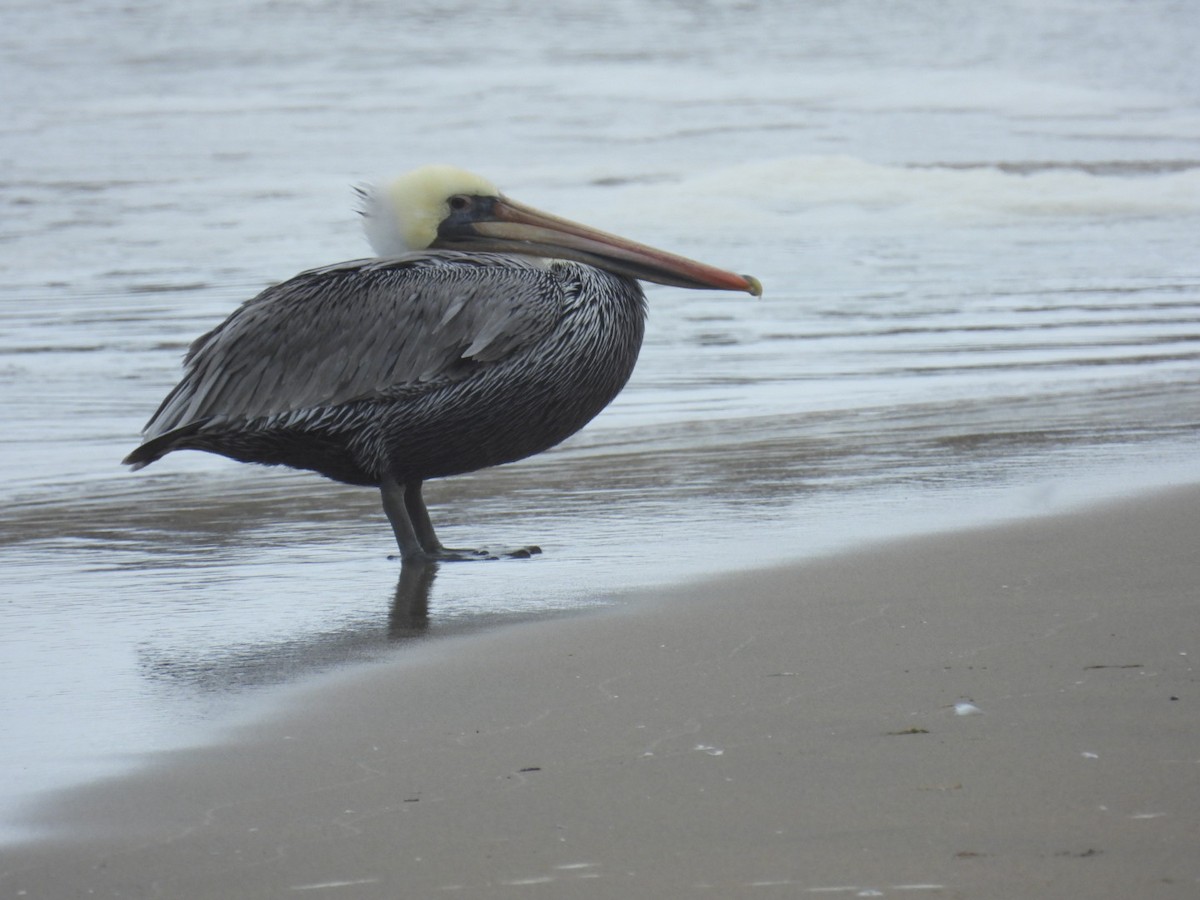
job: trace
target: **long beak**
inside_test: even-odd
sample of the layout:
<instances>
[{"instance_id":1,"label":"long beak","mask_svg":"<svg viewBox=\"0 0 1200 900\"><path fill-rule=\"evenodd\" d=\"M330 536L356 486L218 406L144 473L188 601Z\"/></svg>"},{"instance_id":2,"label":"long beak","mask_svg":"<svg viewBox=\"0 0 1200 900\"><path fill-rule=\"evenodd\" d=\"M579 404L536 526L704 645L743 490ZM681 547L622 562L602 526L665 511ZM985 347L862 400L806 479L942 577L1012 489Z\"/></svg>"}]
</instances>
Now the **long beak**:
<instances>
[{"instance_id":1,"label":"long beak","mask_svg":"<svg viewBox=\"0 0 1200 900\"><path fill-rule=\"evenodd\" d=\"M444 222L435 246L456 247L573 260L637 279L682 287L743 291L759 297L763 291L760 282L751 276L736 274L641 244L540 211L500 196L480 205L469 218L451 217Z\"/></svg>"}]
</instances>

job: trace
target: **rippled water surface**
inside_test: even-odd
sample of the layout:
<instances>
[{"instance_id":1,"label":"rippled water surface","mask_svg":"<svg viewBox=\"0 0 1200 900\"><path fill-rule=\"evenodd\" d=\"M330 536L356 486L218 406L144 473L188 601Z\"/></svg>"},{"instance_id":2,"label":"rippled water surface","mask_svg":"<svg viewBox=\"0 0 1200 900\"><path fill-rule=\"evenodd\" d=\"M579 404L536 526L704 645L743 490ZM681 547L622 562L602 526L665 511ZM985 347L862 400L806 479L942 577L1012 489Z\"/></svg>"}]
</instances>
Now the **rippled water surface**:
<instances>
[{"instance_id":1,"label":"rippled water surface","mask_svg":"<svg viewBox=\"0 0 1200 900\"><path fill-rule=\"evenodd\" d=\"M1022 515L1135 488L1196 480L1200 390L1200 71L1193 60L1200 6L1173 2L764 3L228 3L200 1L151 9L80 1L53 18L38 3L3 2L0 221L0 567L0 707L8 724L0 744L4 802L115 769L145 751L201 739L280 685L403 650L404 641L609 603L626 589L819 553L882 537ZM483 171L514 198L761 278L763 299L650 287L648 339L630 388L582 434L543 457L429 487L432 509L449 542L540 543L540 559L442 568L430 587L401 583L389 531L373 492L185 453L132 475L117 464L176 377L185 346L265 285L309 267L365 255L349 186L433 160Z\"/></svg>"}]
</instances>

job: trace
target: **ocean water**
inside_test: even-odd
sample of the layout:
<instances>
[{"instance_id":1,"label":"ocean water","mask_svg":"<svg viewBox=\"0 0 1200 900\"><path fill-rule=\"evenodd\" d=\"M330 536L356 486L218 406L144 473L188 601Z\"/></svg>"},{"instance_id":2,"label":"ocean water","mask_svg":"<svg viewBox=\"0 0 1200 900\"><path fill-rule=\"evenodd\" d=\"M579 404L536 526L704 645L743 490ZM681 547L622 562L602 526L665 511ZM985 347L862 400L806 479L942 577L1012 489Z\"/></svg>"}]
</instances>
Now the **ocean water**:
<instances>
[{"instance_id":1,"label":"ocean water","mask_svg":"<svg viewBox=\"0 0 1200 900\"><path fill-rule=\"evenodd\" d=\"M6 807L137 763L147 752L210 739L226 722L267 709L275 689L403 652L408 642L612 603L632 589L824 553L891 536L990 522L1200 478L1200 68L1193 62L1200 7L1186 2L699 2L220 2L204 0L147 8L79 0L48 17L43 3L0 2L0 77L7 115L0 124L0 594L1 803ZM186 345L263 287L310 267L366 255L350 188L434 160L485 173L511 196L551 211L761 278L762 299L650 286L648 336L634 380L608 411L574 439L537 459L429 486L430 508L448 543L541 544L542 558L441 568L430 585L404 582L375 493L197 454L179 454L134 475L118 464L177 375Z\"/></svg>"}]
</instances>

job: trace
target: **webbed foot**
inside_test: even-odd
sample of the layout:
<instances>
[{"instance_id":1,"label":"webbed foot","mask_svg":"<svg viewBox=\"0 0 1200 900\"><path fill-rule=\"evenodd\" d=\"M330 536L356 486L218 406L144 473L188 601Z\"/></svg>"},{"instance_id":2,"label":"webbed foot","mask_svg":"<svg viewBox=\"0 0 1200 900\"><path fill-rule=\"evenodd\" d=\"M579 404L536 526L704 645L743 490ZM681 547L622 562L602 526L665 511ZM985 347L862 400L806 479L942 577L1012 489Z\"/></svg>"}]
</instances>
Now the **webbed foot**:
<instances>
[{"instance_id":1,"label":"webbed foot","mask_svg":"<svg viewBox=\"0 0 1200 900\"><path fill-rule=\"evenodd\" d=\"M523 559L529 559L536 555L540 555L542 551L540 547L535 545L531 545L523 547L500 551L500 556L504 558Z\"/></svg>"}]
</instances>

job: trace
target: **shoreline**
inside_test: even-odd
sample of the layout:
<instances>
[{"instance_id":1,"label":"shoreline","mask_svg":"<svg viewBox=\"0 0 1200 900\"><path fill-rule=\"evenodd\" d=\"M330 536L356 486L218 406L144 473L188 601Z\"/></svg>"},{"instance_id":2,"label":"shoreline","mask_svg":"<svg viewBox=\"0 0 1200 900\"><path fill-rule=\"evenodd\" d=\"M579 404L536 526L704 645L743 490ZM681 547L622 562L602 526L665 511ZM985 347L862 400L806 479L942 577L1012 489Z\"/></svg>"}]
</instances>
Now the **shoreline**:
<instances>
[{"instance_id":1,"label":"shoreline","mask_svg":"<svg viewBox=\"0 0 1200 900\"><path fill-rule=\"evenodd\" d=\"M38 825L72 823L74 835L5 848L0 887L30 897L108 896L267 897L298 891L333 896L597 896L794 896L813 891L971 897L1190 896L1200 884L1194 837L1200 833L1200 764L1195 745L1198 617L1200 486L1192 485L1075 511L949 534L924 535L792 565L640 594L616 608L449 639L290 695L285 713L237 730L231 743L163 754L134 774L67 792L38 809Z\"/></svg>"}]
</instances>

